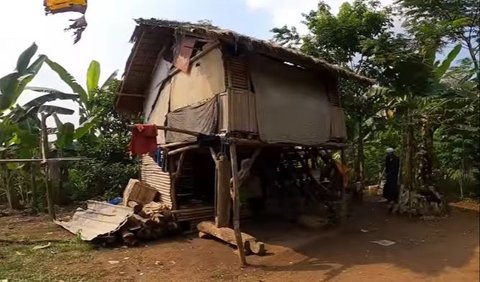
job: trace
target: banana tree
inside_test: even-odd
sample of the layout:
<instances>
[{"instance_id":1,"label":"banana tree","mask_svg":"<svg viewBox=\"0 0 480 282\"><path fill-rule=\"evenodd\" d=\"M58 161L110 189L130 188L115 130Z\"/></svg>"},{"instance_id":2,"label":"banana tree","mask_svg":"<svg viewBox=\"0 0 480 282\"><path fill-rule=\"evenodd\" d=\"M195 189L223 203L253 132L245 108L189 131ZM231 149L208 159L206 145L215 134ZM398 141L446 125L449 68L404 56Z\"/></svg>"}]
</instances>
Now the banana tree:
<instances>
[{"instance_id":1,"label":"banana tree","mask_svg":"<svg viewBox=\"0 0 480 282\"><path fill-rule=\"evenodd\" d=\"M0 78L0 158L13 157L18 156L19 153L30 152L30 150L19 150L20 147L29 148L28 140L27 136L32 134L31 130L26 131L23 127L21 123L17 123L12 120L10 113L16 104L18 99L28 85L38 73L46 59L46 56L41 55L32 62L33 58L37 52L38 46L34 43L21 53L17 60L16 67L14 71ZM2 184L0 182L0 186L4 186L9 208L16 208L17 204L15 200L15 194L9 182L11 165L1 164L0 167Z\"/></svg>"},{"instance_id":2,"label":"banana tree","mask_svg":"<svg viewBox=\"0 0 480 282\"><path fill-rule=\"evenodd\" d=\"M33 57L39 48L34 42L32 45L22 52L18 59L15 71L0 78L0 116L16 104L19 97L21 95L28 83L30 83L38 73L47 58L45 55L41 55L32 63L30 63Z\"/></svg>"},{"instance_id":3,"label":"banana tree","mask_svg":"<svg viewBox=\"0 0 480 282\"><path fill-rule=\"evenodd\" d=\"M78 101L80 112L80 127L76 129L74 138L76 139L80 138L91 131L98 122L100 117L105 114L106 108L97 106L98 95L104 95L105 91L116 78L118 71L113 72L101 85L99 84L101 71L100 64L94 60L90 63L86 76L86 87L82 87L72 75L63 67L59 64L47 58L46 63L71 89L74 94L78 95ZM48 88L37 87L32 89L33 91L48 93L52 94L62 92L57 90Z\"/></svg>"}]
</instances>

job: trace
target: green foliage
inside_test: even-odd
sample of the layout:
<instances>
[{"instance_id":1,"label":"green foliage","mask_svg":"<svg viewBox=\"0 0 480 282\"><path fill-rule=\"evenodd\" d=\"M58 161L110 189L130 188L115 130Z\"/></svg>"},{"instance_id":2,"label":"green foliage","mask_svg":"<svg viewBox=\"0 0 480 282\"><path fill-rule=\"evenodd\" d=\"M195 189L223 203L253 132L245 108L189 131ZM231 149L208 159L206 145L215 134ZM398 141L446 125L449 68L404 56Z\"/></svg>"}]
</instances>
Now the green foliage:
<instances>
[{"instance_id":1,"label":"green foliage","mask_svg":"<svg viewBox=\"0 0 480 282\"><path fill-rule=\"evenodd\" d=\"M15 71L0 78L0 113L4 112L17 103L18 98L25 88L28 83L35 77L46 59L45 55L40 55L31 65L30 62L38 48L34 42L30 47L25 50L19 57L17 62L17 66Z\"/></svg>"},{"instance_id":2,"label":"green foliage","mask_svg":"<svg viewBox=\"0 0 480 282\"><path fill-rule=\"evenodd\" d=\"M478 83L478 56L480 7L472 0L398 0L397 7L405 22L406 34L395 34L391 31L393 16L391 7L381 8L378 1L366 1L358 0L351 3L343 3L336 15L332 14L329 6L321 1L316 10L304 15L309 34L300 36L294 27L273 28L273 40L285 46L294 47L306 53L348 68L355 72L375 78L383 88L365 89L351 81L340 81L341 100L347 116L347 129L351 147L347 152L350 165L355 168L355 179L361 179L364 174L366 182L377 183L386 147L394 147L401 158L405 184L411 185L430 184L416 181L434 178L455 179L461 182L478 181L480 127ZM470 60L463 60L460 66L454 64L461 52L462 48L470 53ZM438 60L438 54L449 47L444 57Z\"/></svg>"},{"instance_id":3,"label":"green foliage","mask_svg":"<svg viewBox=\"0 0 480 282\"><path fill-rule=\"evenodd\" d=\"M118 85L119 81L113 81L107 90L97 89L93 101L105 114L99 116L96 122L96 128L99 133L99 136L86 135L79 139L79 152L82 156L86 156L90 160L79 162L74 164L69 171L69 182L68 191L72 200L85 200L93 197L100 196L107 198L121 195L126 184L130 178L138 178L139 168L137 161L129 156L127 148L130 140L130 131L127 126L133 122L114 111L114 101L115 97L113 93Z\"/></svg>"}]
</instances>

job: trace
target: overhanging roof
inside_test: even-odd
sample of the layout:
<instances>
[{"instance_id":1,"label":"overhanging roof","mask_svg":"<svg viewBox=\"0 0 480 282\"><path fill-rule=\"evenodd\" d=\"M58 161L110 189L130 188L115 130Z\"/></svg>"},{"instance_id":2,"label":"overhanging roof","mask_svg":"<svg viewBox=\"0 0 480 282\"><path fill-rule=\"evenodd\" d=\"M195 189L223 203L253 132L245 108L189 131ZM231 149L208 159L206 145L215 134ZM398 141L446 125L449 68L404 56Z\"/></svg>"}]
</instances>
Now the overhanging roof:
<instances>
[{"instance_id":1,"label":"overhanging roof","mask_svg":"<svg viewBox=\"0 0 480 282\"><path fill-rule=\"evenodd\" d=\"M325 61L305 54L297 50L284 47L268 41L257 39L237 33L233 31L219 28L211 25L153 19L136 19L137 25L130 40L135 43L125 68L124 78L117 102L117 108L131 112L142 112L143 99L157 61L157 56L162 47L171 45L174 36L178 34L188 34L202 38L217 40L224 44L230 45L260 54L289 62L309 69L326 72L336 76L357 81L371 86L375 81Z\"/></svg>"}]
</instances>

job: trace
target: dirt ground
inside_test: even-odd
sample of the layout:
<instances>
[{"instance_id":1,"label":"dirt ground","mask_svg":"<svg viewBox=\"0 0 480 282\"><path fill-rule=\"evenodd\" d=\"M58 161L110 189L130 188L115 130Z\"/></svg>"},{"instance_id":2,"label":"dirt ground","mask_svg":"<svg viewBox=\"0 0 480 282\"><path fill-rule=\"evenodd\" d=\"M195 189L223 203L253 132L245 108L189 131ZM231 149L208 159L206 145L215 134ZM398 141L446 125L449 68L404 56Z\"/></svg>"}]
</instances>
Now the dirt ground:
<instances>
[{"instance_id":1,"label":"dirt ground","mask_svg":"<svg viewBox=\"0 0 480 282\"><path fill-rule=\"evenodd\" d=\"M43 217L10 216L0 218L0 280L17 281L230 281L443 281L479 281L479 212L453 209L450 215L444 218L429 220L412 219L387 214L384 204L370 201L354 208L353 217L340 228L332 230L310 231L286 223L280 224L272 221L260 223L250 222L243 223L243 230L255 236L267 244L268 255L262 257L254 256L247 257L250 267L239 269L236 253L229 246L213 240L198 239L193 235L185 235L139 246L134 248L95 248L87 243L82 243L72 235L51 223ZM394 245L385 247L370 242L384 239L394 241ZM48 242L52 243L46 248L34 250L33 246L45 246Z\"/></svg>"}]
</instances>

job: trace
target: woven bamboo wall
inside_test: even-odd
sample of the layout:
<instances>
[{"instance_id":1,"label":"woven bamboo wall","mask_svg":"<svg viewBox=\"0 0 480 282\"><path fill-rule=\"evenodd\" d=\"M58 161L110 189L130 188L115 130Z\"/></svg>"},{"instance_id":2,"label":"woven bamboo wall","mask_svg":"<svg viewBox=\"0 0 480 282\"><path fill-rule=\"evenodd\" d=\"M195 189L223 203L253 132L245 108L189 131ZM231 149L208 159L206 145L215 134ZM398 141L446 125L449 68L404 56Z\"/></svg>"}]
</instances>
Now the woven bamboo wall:
<instances>
[{"instance_id":1,"label":"woven bamboo wall","mask_svg":"<svg viewBox=\"0 0 480 282\"><path fill-rule=\"evenodd\" d=\"M256 133L258 132L255 101L255 95L250 90L250 78L249 74L248 61L246 56L224 56L225 78L226 78L227 92L224 94L219 95L220 112L219 127L220 131L225 132L241 132Z\"/></svg>"}]
</instances>

